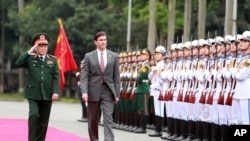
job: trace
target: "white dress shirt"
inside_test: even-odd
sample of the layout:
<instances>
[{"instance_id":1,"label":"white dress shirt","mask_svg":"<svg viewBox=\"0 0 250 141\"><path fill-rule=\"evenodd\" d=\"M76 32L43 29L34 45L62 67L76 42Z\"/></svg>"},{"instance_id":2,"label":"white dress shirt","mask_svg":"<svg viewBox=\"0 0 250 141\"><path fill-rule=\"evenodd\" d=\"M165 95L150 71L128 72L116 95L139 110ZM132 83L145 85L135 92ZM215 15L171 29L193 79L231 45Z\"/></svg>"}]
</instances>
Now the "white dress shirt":
<instances>
[{"instance_id":1,"label":"white dress shirt","mask_svg":"<svg viewBox=\"0 0 250 141\"><path fill-rule=\"evenodd\" d=\"M104 65L104 69L105 69L107 62L107 53L106 49L102 52L101 51L97 49L98 56L99 64L102 64L100 63L101 59L101 52L102 54L103 52Z\"/></svg>"}]
</instances>

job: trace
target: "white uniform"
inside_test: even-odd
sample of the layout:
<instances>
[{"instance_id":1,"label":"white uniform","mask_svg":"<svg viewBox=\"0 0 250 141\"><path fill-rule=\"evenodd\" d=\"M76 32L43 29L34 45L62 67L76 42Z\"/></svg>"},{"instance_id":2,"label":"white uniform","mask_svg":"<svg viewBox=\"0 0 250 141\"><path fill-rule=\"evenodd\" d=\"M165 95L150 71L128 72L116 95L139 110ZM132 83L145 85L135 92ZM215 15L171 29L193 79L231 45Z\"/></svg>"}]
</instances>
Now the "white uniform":
<instances>
[{"instance_id":1,"label":"white uniform","mask_svg":"<svg viewBox=\"0 0 250 141\"><path fill-rule=\"evenodd\" d=\"M165 66L163 59L162 61L159 61L150 73L149 72L148 78L152 83L150 87L151 93L151 94L153 97L154 101L154 105L155 115L157 116L164 117L164 101L159 101L158 98L160 94L161 91L162 93L163 86L162 88L163 84L163 81L161 77L160 78L160 73L164 70ZM154 72L155 70L156 72L156 73Z\"/></svg>"},{"instance_id":2,"label":"white uniform","mask_svg":"<svg viewBox=\"0 0 250 141\"><path fill-rule=\"evenodd\" d=\"M223 80L225 84L223 84L227 87L224 87L221 91L224 95L224 105L218 105L218 109L219 123L221 125L229 125L228 121L230 116L230 106L229 106L225 104L227 96L228 96L228 92L229 93L232 86L232 75L230 71L227 71L233 67L233 62L234 64L235 57L233 57L230 53L228 56L227 54L226 61L225 69L224 67L221 71L221 74L224 80Z\"/></svg>"},{"instance_id":3,"label":"white uniform","mask_svg":"<svg viewBox=\"0 0 250 141\"><path fill-rule=\"evenodd\" d=\"M234 75L237 81L237 84L235 89L235 93L233 97L234 100L233 103L238 110L239 111L231 111L237 113L239 120L239 124L249 124L249 120L250 116L249 117L250 110L249 112L250 88L249 90L250 82L250 56L249 54L242 57L238 65L238 71L236 71L235 75ZM234 114L233 112L232 114Z\"/></svg>"},{"instance_id":4,"label":"white uniform","mask_svg":"<svg viewBox=\"0 0 250 141\"><path fill-rule=\"evenodd\" d=\"M195 75L197 82L198 80L198 91L196 95L196 101L195 103L197 111L196 114L197 112L196 119L199 121L207 121L208 113L207 105L203 104L205 103L200 103L200 99L203 91L204 92L206 93L207 89L206 91L206 86L205 86L207 82L205 79L205 73L204 73L208 67L207 65L210 65L206 63L208 63L208 62L207 58L204 56L200 58L199 57L198 68L198 69L195 74L197 75Z\"/></svg>"},{"instance_id":5,"label":"white uniform","mask_svg":"<svg viewBox=\"0 0 250 141\"><path fill-rule=\"evenodd\" d=\"M177 101L178 93L179 95L179 90L182 89L182 79L183 79L181 67L182 67L182 61L184 60L180 59L177 62L176 66L177 65L176 71L175 69L173 77L175 79L176 83L174 90L173 101L173 107L175 111L174 114L174 118L177 119L181 119L181 107L180 102Z\"/></svg>"},{"instance_id":6,"label":"white uniform","mask_svg":"<svg viewBox=\"0 0 250 141\"><path fill-rule=\"evenodd\" d=\"M165 98L165 95L168 90L170 86L170 83L173 79L172 78L171 68L170 70L172 64L170 63L166 64L164 65L166 65L166 69L160 74L161 79L162 78L163 84L162 91ZM170 106L170 101L164 101L165 105L165 112L167 117L171 116L170 115L170 109L171 111Z\"/></svg>"}]
</instances>

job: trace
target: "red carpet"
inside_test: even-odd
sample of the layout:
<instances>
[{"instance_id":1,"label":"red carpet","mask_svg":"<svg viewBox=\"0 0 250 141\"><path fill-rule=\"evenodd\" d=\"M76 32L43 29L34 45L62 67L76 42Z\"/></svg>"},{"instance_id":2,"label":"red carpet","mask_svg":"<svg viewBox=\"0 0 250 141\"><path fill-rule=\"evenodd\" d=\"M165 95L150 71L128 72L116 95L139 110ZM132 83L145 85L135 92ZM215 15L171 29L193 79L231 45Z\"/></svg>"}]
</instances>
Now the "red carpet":
<instances>
[{"instance_id":1,"label":"red carpet","mask_svg":"<svg viewBox=\"0 0 250 141\"><path fill-rule=\"evenodd\" d=\"M0 140L3 141L26 141L28 140L27 135L28 137L28 133L27 120L23 119L0 119ZM49 127L47 132L46 141L89 141L88 139L79 137L70 133L65 132L61 130L55 128Z\"/></svg>"}]
</instances>

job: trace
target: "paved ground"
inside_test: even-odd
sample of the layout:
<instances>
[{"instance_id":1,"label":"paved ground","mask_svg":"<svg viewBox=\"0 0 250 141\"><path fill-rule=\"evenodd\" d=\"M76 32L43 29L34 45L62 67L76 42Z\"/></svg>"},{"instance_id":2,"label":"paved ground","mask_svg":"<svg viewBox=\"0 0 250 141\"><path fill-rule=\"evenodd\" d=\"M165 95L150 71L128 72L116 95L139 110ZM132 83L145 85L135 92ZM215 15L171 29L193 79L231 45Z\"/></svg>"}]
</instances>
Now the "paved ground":
<instances>
[{"instance_id":1,"label":"paved ground","mask_svg":"<svg viewBox=\"0 0 250 141\"><path fill-rule=\"evenodd\" d=\"M51 116L49 126L57 128L68 132L84 138L88 138L87 123L77 122L79 121L75 120L81 116L81 109L80 104L73 104L58 102L54 102L52 108ZM28 115L28 105L27 101L20 102L10 101L0 101L0 118L18 118L27 119ZM118 141L129 141L127 140L134 141L163 141L162 139L158 137L154 138L153 137L149 137L148 134L137 134L120 130L114 129L115 136L115 140ZM100 141L104 140L103 137L103 127L99 125L99 135ZM147 130L148 133L152 132L152 130Z\"/></svg>"}]
</instances>

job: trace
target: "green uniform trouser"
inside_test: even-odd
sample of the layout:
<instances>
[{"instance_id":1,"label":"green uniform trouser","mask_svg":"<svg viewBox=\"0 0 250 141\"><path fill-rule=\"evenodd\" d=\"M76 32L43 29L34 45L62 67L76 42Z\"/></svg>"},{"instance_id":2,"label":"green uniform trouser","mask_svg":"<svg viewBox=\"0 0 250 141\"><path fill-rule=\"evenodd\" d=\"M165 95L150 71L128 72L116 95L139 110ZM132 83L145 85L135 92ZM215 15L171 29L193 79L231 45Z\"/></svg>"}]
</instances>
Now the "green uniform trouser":
<instances>
[{"instance_id":1,"label":"green uniform trouser","mask_svg":"<svg viewBox=\"0 0 250 141\"><path fill-rule=\"evenodd\" d=\"M30 99L28 100L29 104L29 112L28 127L29 127L28 131L28 135L29 141L45 141L47 130L48 125L49 121L50 114L52 103L52 101L36 100L32 100Z\"/></svg>"},{"instance_id":2,"label":"green uniform trouser","mask_svg":"<svg viewBox=\"0 0 250 141\"><path fill-rule=\"evenodd\" d=\"M141 114L146 115L148 115L149 111L148 110L149 94L139 93L136 94L136 99L138 110Z\"/></svg>"},{"instance_id":3,"label":"green uniform trouser","mask_svg":"<svg viewBox=\"0 0 250 141\"><path fill-rule=\"evenodd\" d=\"M148 106L149 112L150 113L154 113L154 101L152 96L151 98L149 98Z\"/></svg>"}]
</instances>

